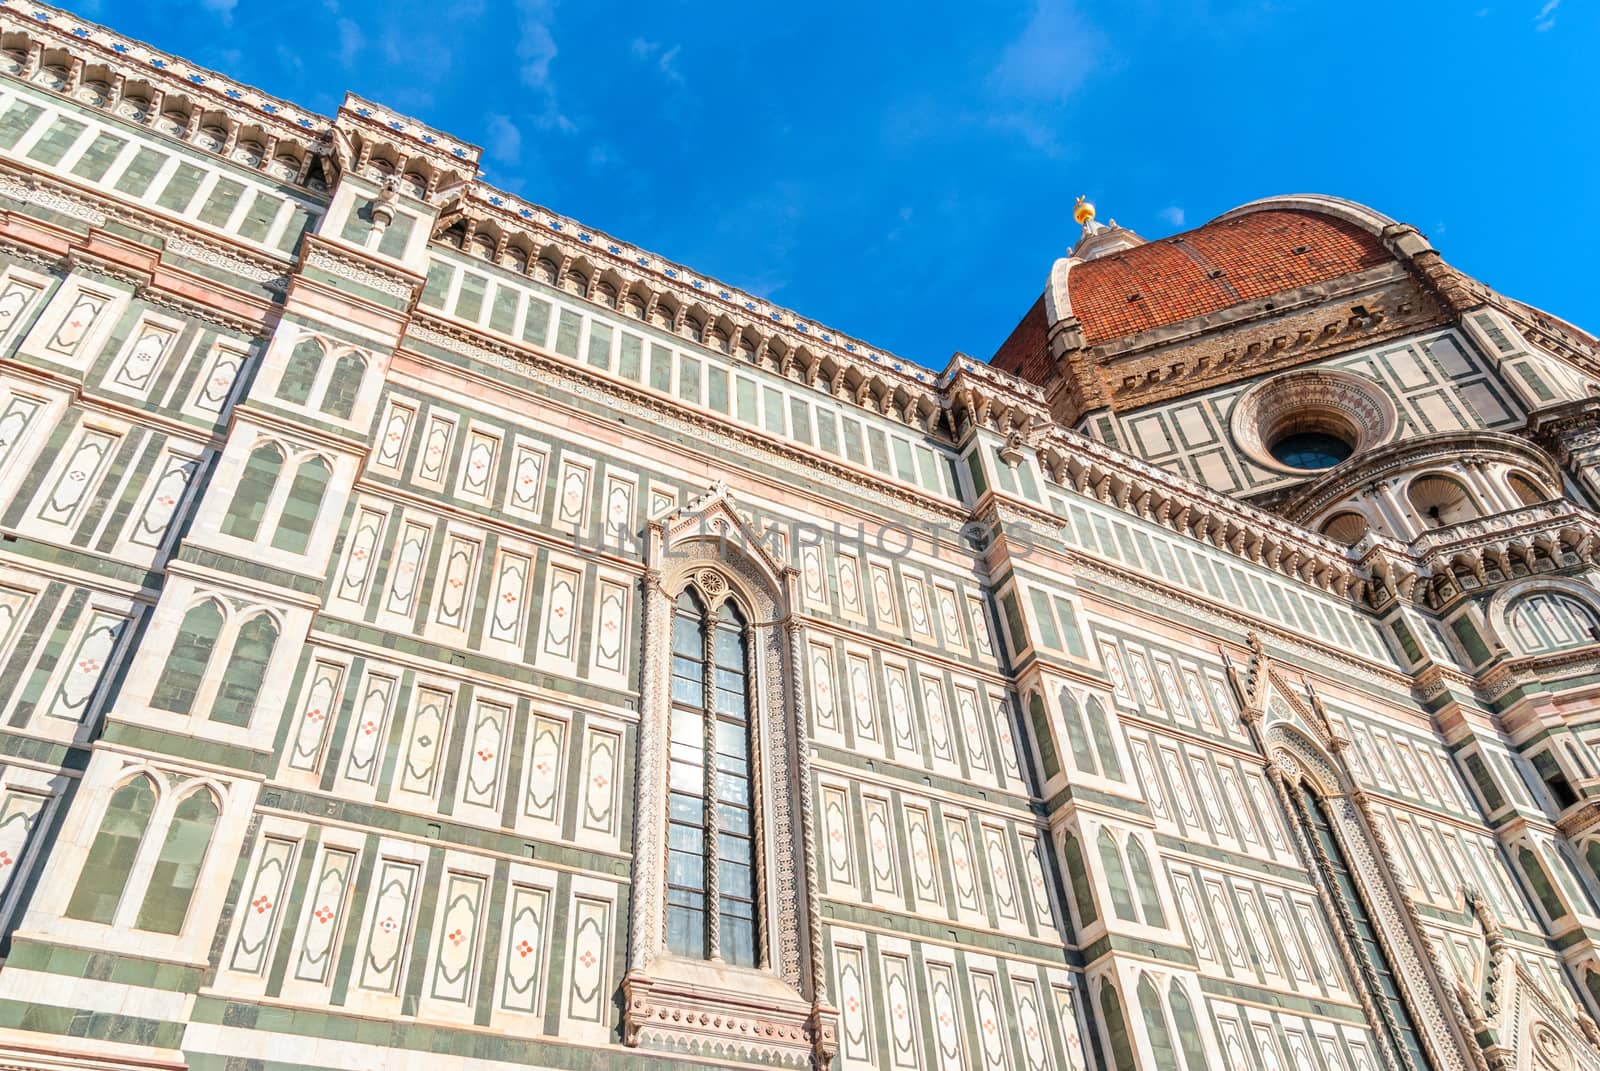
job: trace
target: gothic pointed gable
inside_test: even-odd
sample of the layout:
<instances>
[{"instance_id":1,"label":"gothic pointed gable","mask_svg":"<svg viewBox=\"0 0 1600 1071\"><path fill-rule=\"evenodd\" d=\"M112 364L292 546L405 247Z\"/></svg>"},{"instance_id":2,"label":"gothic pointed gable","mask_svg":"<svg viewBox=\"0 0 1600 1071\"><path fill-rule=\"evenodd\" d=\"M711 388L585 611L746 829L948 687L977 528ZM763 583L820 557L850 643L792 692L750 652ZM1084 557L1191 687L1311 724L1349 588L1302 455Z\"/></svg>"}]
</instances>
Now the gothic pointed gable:
<instances>
[{"instance_id":1,"label":"gothic pointed gable","mask_svg":"<svg viewBox=\"0 0 1600 1071\"><path fill-rule=\"evenodd\" d=\"M1498 989L1491 1003L1491 1019L1480 1039L1491 1069L1507 1071L1600 1071L1600 1033L1590 1017L1567 1006L1561 1006L1520 962L1512 961L1492 980Z\"/></svg>"},{"instance_id":2,"label":"gothic pointed gable","mask_svg":"<svg viewBox=\"0 0 1600 1071\"><path fill-rule=\"evenodd\" d=\"M733 492L720 478L704 492L676 510L650 522L651 539L650 560L659 569L666 555L681 556L685 544L707 541L737 552L768 583L779 601L786 601L794 569L780 559L774 549L774 542L781 539L781 533L771 529L759 533L752 519L738 508Z\"/></svg>"}]
</instances>

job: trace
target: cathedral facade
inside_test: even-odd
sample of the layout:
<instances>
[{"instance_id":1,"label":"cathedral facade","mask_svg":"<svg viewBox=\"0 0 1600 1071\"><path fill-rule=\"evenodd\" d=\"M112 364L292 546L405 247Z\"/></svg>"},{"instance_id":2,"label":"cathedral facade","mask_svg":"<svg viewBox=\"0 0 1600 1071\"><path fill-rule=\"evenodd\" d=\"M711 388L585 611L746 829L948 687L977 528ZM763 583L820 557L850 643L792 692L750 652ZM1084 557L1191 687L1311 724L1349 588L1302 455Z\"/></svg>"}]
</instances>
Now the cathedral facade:
<instances>
[{"instance_id":1,"label":"cathedral facade","mask_svg":"<svg viewBox=\"0 0 1600 1071\"><path fill-rule=\"evenodd\" d=\"M1081 231L997 353L927 369L483 183L477 148L353 95L326 118L50 7L6 2L0 23L0 1067L222 1071L762 1067L956 1071L1597 1071L1600 1054L1600 589L1600 342L1453 269L1415 228L1335 197L1285 196L1247 204L1187 233L1149 241L1076 205Z\"/></svg>"}]
</instances>

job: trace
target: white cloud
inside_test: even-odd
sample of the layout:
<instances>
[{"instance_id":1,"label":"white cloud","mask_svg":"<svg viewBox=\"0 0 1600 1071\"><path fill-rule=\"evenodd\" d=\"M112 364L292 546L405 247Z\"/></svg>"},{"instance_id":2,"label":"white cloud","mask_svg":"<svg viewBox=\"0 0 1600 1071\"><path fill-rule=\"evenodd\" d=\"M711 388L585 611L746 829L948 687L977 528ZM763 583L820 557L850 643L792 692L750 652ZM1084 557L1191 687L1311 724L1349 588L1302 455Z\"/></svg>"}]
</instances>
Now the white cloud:
<instances>
[{"instance_id":1,"label":"white cloud","mask_svg":"<svg viewBox=\"0 0 1600 1071\"><path fill-rule=\"evenodd\" d=\"M1068 128L1065 106L1092 73L1099 69L1109 46L1108 39L1076 10L1073 0L1035 0L1033 12L1022 30L1005 46L986 80L988 103L979 110L977 121L989 128L1016 137L1034 153L1056 158L1067 153L1059 134Z\"/></svg>"},{"instance_id":2,"label":"white cloud","mask_svg":"<svg viewBox=\"0 0 1600 1071\"><path fill-rule=\"evenodd\" d=\"M506 114L491 115L488 121L487 140L486 148L489 155L499 162L508 165L514 165L520 162L522 146L522 137L520 129Z\"/></svg>"},{"instance_id":3,"label":"white cloud","mask_svg":"<svg viewBox=\"0 0 1600 1071\"><path fill-rule=\"evenodd\" d=\"M349 18L340 17L336 24L338 40L338 54L341 65L350 68L365 45L365 38L359 24Z\"/></svg>"},{"instance_id":4,"label":"white cloud","mask_svg":"<svg viewBox=\"0 0 1600 1071\"><path fill-rule=\"evenodd\" d=\"M660 43L636 37L630 42L630 50L635 58L643 62L652 63L667 80L681 85L684 80L682 74L676 69L675 62L681 50L681 46L675 44L669 48Z\"/></svg>"},{"instance_id":5,"label":"white cloud","mask_svg":"<svg viewBox=\"0 0 1600 1071\"><path fill-rule=\"evenodd\" d=\"M224 23L230 23L232 15L237 5L237 0L200 0L201 7L219 16Z\"/></svg>"},{"instance_id":6,"label":"white cloud","mask_svg":"<svg viewBox=\"0 0 1600 1071\"><path fill-rule=\"evenodd\" d=\"M516 0L518 34L515 51L520 64L519 75L524 85L540 94L542 102L535 120L542 128L573 132L577 127L559 108L551 67L559 52L551 25L555 11L555 0Z\"/></svg>"},{"instance_id":7,"label":"white cloud","mask_svg":"<svg viewBox=\"0 0 1600 1071\"><path fill-rule=\"evenodd\" d=\"M1024 100L1058 103L1064 102L1079 88L1094 68L1106 42L1104 36L1084 19L1068 0L1037 0L1034 12L1024 29L1005 49L990 78L991 85L1002 94Z\"/></svg>"},{"instance_id":8,"label":"white cloud","mask_svg":"<svg viewBox=\"0 0 1600 1071\"><path fill-rule=\"evenodd\" d=\"M554 37L549 25L554 13L554 5L544 0L517 0L518 39L515 52L520 63L520 78L526 86L536 89L547 89L550 82L550 67L558 52Z\"/></svg>"},{"instance_id":9,"label":"white cloud","mask_svg":"<svg viewBox=\"0 0 1600 1071\"><path fill-rule=\"evenodd\" d=\"M1556 22L1556 16L1561 0L1547 0L1535 18L1537 32L1546 32L1552 29Z\"/></svg>"},{"instance_id":10,"label":"white cloud","mask_svg":"<svg viewBox=\"0 0 1600 1071\"><path fill-rule=\"evenodd\" d=\"M1159 217L1172 226L1177 227L1183 226L1185 222L1185 210L1180 206L1173 205L1161 210Z\"/></svg>"}]
</instances>

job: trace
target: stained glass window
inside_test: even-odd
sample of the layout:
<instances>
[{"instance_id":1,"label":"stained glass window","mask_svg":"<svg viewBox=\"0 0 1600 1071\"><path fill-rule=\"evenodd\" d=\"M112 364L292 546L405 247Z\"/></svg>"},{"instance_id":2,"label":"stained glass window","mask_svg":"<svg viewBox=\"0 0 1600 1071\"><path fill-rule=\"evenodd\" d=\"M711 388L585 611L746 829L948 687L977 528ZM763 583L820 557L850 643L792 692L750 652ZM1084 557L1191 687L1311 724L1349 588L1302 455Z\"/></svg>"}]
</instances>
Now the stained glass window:
<instances>
[{"instance_id":1,"label":"stained glass window","mask_svg":"<svg viewBox=\"0 0 1600 1071\"><path fill-rule=\"evenodd\" d=\"M747 655L747 622L733 601L725 601L714 613L691 589L678 598L673 617L668 776L667 947L676 954L752 967L758 963L757 877Z\"/></svg>"}]
</instances>

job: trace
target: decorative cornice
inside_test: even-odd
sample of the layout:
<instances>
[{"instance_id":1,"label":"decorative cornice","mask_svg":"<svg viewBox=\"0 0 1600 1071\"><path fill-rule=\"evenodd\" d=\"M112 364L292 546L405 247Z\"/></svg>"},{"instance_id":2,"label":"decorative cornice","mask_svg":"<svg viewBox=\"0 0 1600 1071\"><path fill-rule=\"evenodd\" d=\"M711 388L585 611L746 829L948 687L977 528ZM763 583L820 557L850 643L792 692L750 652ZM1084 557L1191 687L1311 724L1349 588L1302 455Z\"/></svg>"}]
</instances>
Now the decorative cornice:
<instances>
[{"instance_id":1,"label":"decorative cornice","mask_svg":"<svg viewBox=\"0 0 1600 1071\"><path fill-rule=\"evenodd\" d=\"M1054 482L1190 538L1196 538L1292 579L1344 597L1361 597L1368 576L1348 557L1343 546L1266 512L1196 484L1189 479L1141 461L1078 432L1058 425L1050 428L1037 454L1044 473Z\"/></svg>"},{"instance_id":2,"label":"decorative cornice","mask_svg":"<svg viewBox=\"0 0 1600 1071\"><path fill-rule=\"evenodd\" d=\"M715 317L722 316L741 329L764 335L767 349L778 339L783 350L812 354L812 360L799 363L808 384L830 375L820 362L826 353L835 367L852 369L858 381L882 380L887 388L873 393L917 397L929 394L938 377L930 370L770 302L620 240L512 194L479 184L465 191L460 206L461 211L509 235L520 236L534 253L552 247L572 262L585 261L601 270L609 270L630 287L642 283L651 293L646 298L671 293L675 305L685 309L700 305Z\"/></svg>"},{"instance_id":3,"label":"decorative cornice","mask_svg":"<svg viewBox=\"0 0 1600 1071\"><path fill-rule=\"evenodd\" d=\"M22 52L8 73L79 102L230 159L271 172L278 179L305 186L313 159L324 152L333 125L327 119L260 91L49 5L0 0L0 34L4 34L9 52ZM227 125L219 137L202 126L206 117L222 116Z\"/></svg>"},{"instance_id":4,"label":"decorative cornice","mask_svg":"<svg viewBox=\"0 0 1600 1071\"><path fill-rule=\"evenodd\" d=\"M967 512L957 504L944 505L920 490L889 481L868 471L840 463L710 413L692 411L626 382L588 371L575 362L485 336L419 311L411 320L407 337L492 366L515 368L585 398L599 399L626 412L647 414L651 420L678 431L699 437L718 436L729 446L773 456L779 464L803 463L816 484L835 490L847 490L931 524L961 523Z\"/></svg>"}]
</instances>

